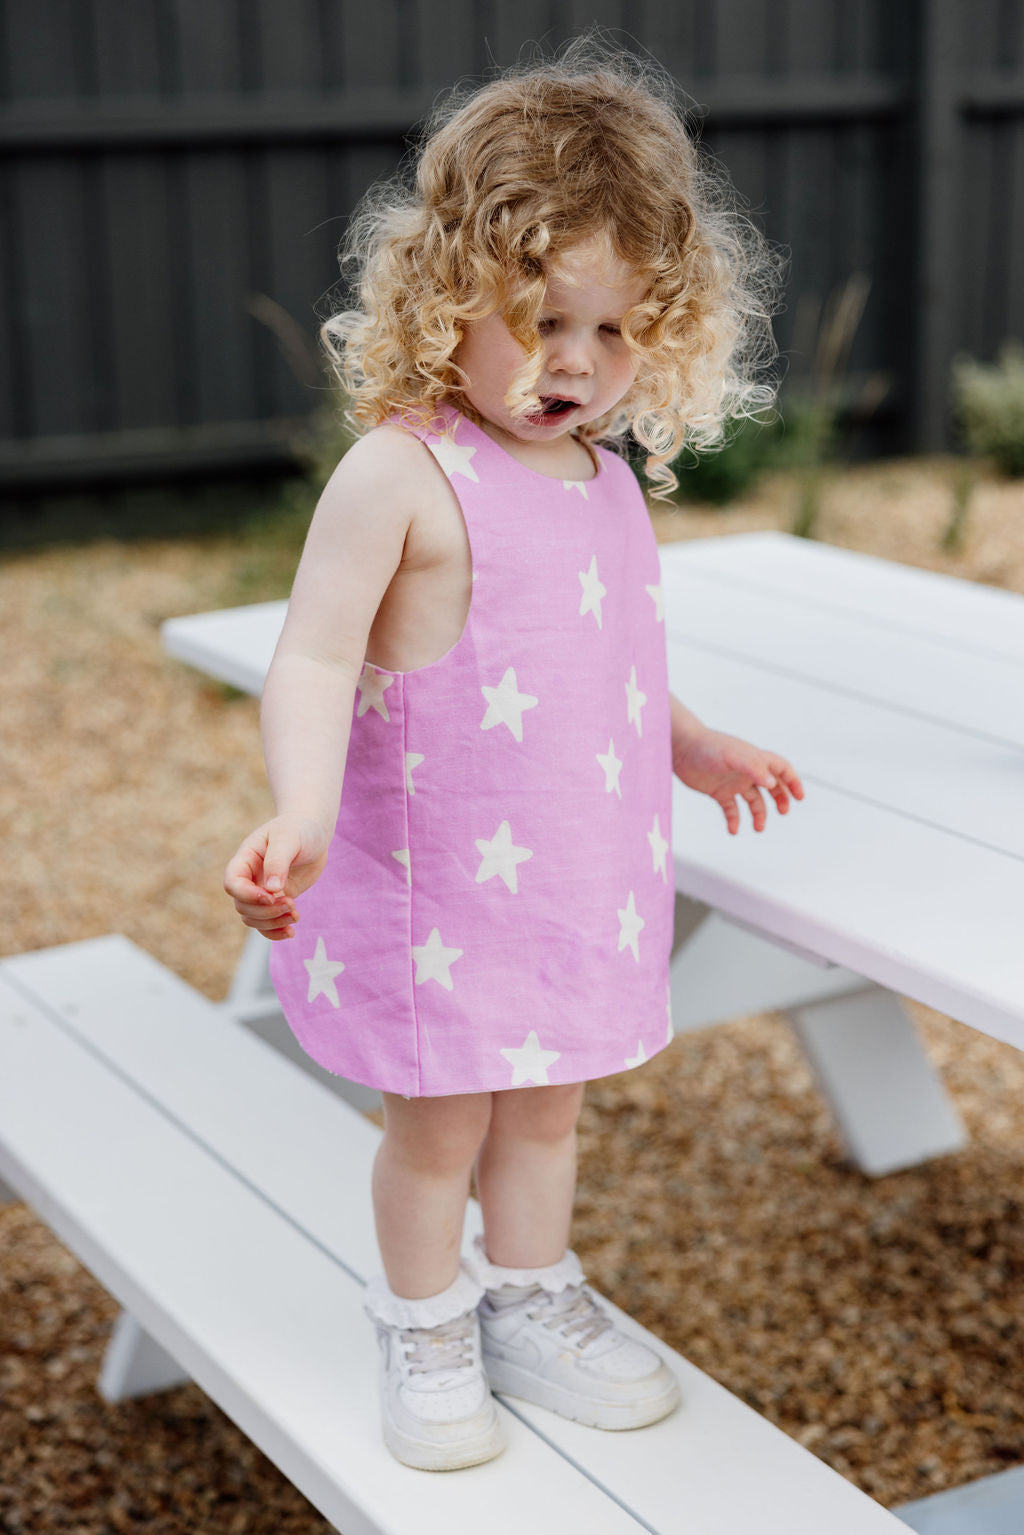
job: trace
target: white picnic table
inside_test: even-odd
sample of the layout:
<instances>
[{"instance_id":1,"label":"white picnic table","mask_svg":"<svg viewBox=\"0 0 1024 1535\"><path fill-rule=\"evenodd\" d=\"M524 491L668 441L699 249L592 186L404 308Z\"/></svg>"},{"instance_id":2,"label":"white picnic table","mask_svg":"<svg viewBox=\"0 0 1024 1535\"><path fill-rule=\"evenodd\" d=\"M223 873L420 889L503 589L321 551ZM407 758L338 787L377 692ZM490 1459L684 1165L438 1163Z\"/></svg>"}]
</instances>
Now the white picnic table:
<instances>
[{"instance_id":1,"label":"white picnic table","mask_svg":"<svg viewBox=\"0 0 1024 1535\"><path fill-rule=\"evenodd\" d=\"M660 546L670 687L705 722L784 753L803 776L807 798L755 835L747 818L738 836L728 837L718 805L674 782L673 854L677 892L676 944L672 964L672 1011L677 1032L768 1008L787 1010L831 1107L849 1155L862 1170L876 1176L961 1146L964 1131L898 999L910 997L1024 1049L1024 947L1018 931L1024 884L1024 714L1024 598L771 531ZM168 653L248 693L259 694L286 611L284 601L171 619L162 628ZM254 935L240 963L228 1005L253 1025L272 1029L277 1007L265 975L268 944Z\"/></svg>"},{"instance_id":2,"label":"white picnic table","mask_svg":"<svg viewBox=\"0 0 1024 1535\"><path fill-rule=\"evenodd\" d=\"M510 1452L453 1480L402 1469L384 1450L368 1385L376 1365L361 1294L378 1258L369 1186L380 1130L309 1077L358 1102L368 1091L323 1074L296 1046L267 983L265 940L252 935L226 1003L217 1007L121 936L110 935L7 958L0 965L0 1194L25 1197L122 1304L98 1385L110 1402L196 1380L337 1527L355 1535L416 1535L485 1523L498 1535L528 1528L667 1535L866 1535L899 1528L898 1520L662 1343L683 1387L685 1409L638 1435L600 1435L527 1403L499 1400ZM874 1174L959 1146L964 1134L895 994L911 995L1024 1049L1024 949L1016 940L1024 835L1015 819L1024 755L1017 701L1024 653L1024 600L773 534L668 546L661 549L671 688L710 723L783 751L801 770L808 798L761 835L727 836L718 806L676 784L673 835L677 906L671 989L676 1030L712 1024L761 1007L786 1008L811 1059L854 1161ZM170 652L253 694L260 691L286 606L276 603L168 621L163 636ZM1003 1535L1022 1526L1018 1471L898 1511L922 1535ZM470 1200L464 1242L482 1227L479 1207ZM617 1322L642 1340L656 1340L612 1306ZM294 1056L284 1063L254 1032Z\"/></svg>"}]
</instances>

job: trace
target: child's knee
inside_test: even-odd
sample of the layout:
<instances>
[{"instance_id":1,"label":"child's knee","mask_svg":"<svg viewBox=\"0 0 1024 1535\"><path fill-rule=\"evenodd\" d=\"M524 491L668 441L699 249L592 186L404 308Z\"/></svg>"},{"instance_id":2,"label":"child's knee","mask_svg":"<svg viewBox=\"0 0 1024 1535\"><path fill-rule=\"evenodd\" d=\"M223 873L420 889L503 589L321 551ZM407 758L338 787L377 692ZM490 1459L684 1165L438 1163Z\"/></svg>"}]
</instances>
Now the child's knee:
<instances>
[{"instance_id":1,"label":"child's knee","mask_svg":"<svg viewBox=\"0 0 1024 1535\"><path fill-rule=\"evenodd\" d=\"M427 1175L448 1176L470 1168L487 1133L491 1115L491 1093L453 1095L441 1098L406 1100L385 1094L384 1114L386 1142L391 1152L414 1164L419 1171Z\"/></svg>"},{"instance_id":2,"label":"child's knee","mask_svg":"<svg viewBox=\"0 0 1024 1535\"><path fill-rule=\"evenodd\" d=\"M533 1140L556 1142L565 1139L575 1128L583 1101L585 1083L576 1083L525 1088L495 1092L491 1123L495 1133L520 1136Z\"/></svg>"}]
</instances>

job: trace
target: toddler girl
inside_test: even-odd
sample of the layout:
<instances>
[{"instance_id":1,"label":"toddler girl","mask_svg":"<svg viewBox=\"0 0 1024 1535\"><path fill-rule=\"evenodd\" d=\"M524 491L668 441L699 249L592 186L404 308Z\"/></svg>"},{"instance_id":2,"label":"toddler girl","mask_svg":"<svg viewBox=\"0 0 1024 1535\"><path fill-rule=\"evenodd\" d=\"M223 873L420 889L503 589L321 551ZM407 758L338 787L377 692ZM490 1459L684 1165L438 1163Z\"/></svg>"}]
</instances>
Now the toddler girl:
<instances>
[{"instance_id":1,"label":"toddler girl","mask_svg":"<svg viewBox=\"0 0 1024 1535\"><path fill-rule=\"evenodd\" d=\"M244 921L274 942L270 968L289 1023L307 1053L334 1073L381 1090L385 1127L371 1183L383 1271L368 1283L364 1303L379 1332L384 1439L397 1459L424 1470L461 1467L491 1458L503 1445L491 1387L605 1430L652 1424L678 1405L678 1386L663 1359L613 1325L568 1247L575 1178L576 1126L586 1080L640 1066L672 1039L667 977L675 906L670 854L672 777L718 801L734 834L743 799L759 832L766 823L765 788L781 813L804 791L784 758L708 728L669 693L658 553L643 494L626 460L610 448L631 428L656 489L675 485L668 464L685 445L714 445L727 420L767 404L773 391L750 376L768 353L776 262L690 141L667 88L633 60L585 45L500 78L441 109L419 153L414 185L379 188L353 220L347 258L357 269L358 306L327 320L323 334L362 433L327 483L313 518L261 707L265 753L278 814L243 841L224 879ZM486 1231L467 1258L459 1251L472 1171Z\"/></svg>"}]
</instances>

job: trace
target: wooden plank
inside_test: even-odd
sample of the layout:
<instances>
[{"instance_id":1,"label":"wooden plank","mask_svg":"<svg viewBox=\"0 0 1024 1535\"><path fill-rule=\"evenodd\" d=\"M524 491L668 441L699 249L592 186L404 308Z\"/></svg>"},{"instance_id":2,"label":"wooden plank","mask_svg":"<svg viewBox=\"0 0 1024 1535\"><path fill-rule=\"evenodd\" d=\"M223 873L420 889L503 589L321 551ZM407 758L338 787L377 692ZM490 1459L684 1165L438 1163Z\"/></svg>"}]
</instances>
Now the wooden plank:
<instances>
[{"instance_id":1,"label":"wooden plank","mask_svg":"<svg viewBox=\"0 0 1024 1535\"><path fill-rule=\"evenodd\" d=\"M289 0L285 6L278 0L258 0L254 16L250 6L246 24L253 26L258 42L260 85L267 92L286 91L311 92L320 88L321 76L318 48L320 28L319 0Z\"/></svg>"},{"instance_id":2,"label":"wooden plank","mask_svg":"<svg viewBox=\"0 0 1024 1535\"><path fill-rule=\"evenodd\" d=\"M234 153L211 151L201 155L190 155L185 164L187 227L179 235L187 254L192 279L186 372L189 394L186 406L186 421L226 421L251 419L257 415L253 379L251 322L245 317L245 301L251 286L248 279L249 224L242 159Z\"/></svg>"},{"instance_id":3,"label":"wooden plank","mask_svg":"<svg viewBox=\"0 0 1024 1535\"><path fill-rule=\"evenodd\" d=\"M75 46L78 36L76 25L81 9L73 0L23 0L23 3L5 5L4 51L6 55L6 71L14 99L73 97L79 88L79 49Z\"/></svg>"},{"instance_id":4,"label":"wooden plank","mask_svg":"<svg viewBox=\"0 0 1024 1535\"><path fill-rule=\"evenodd\" d=\"M958 202L962 175L957 98L960 51L965 42L962 18L967 14L959 0L933 0L921 10L917 90L916 137L919 160L916 216L916 269L911 291L916 310L912 398L914 445L918 451L936 451L946 444L948 373L954 348L950 302L959 274Z\"/></svg>"},{"instance_id":5,"label":"wooden plank","mask_svg":"<svg viewBox=\"0 0 1024 1535\"><path fill-rule=\"evenodd\" d=\"M566 1528L574 1517L606 1535L636 1535L635 1520L507 1411L509 1450L486 1466L458 1478L427 1477L394 1461L382 1441L369 1385L378 1370L375 1335L362 1310L362 1283L189 1132L0 976L0 1166L54 1230L145 1328L327 1517L348 1535L449 1534L453 1523L511 1534L553 1518ZM347 1184L334 1163L335 1193ZM211 1031L224 1021L209 1008ZM349 1111L337 1104L335 1123Z\"/></svg>"},{"instance_id":6,"label":"wooden plank","mask_svg":"<svg viewBox=\"0 0 1024 1535\"><path fill-rule=\"evenodd\" d=\"M474 75L486 66L485 24L473 0L432 0L429 5L417 4L408 18L409 67L411 78L417 81L447 88L462 76Z\"/></svg>"},{"instance_id":7,"label":"wooden plank","mask_svg":"<svg viewBox=\"0 0 1024 1535\"><path fill-rule=\"evenodd\" d=\"M176 377L173 362L178 342L171 264L177 260L177 233L170 215L165 163L161 156L140 155L122 158L108 157L100 165L107 214L103 231L103 260L109 286L115 298L110 308L106 353L109 357L115 402L114 419L121 430L156 428L175 419L177 411Z\"/></svg>"},{"instance_id":8,"label":"wooden plank","mask_svg":"<svg viewBox=\"0 0 1024 1535\"><path fill-rule=\"evenodd\" d=\"M801 946L905 996L909 996L996 1037L1024 1048L1024 959L1016 919L1021 899L1020 863L963 840L939 837L931 828L817 782L780 828L728 837L719 806L675 782L673 790L673 846L677 887L685 894L751 924L757 930Z\"/></svg>"},{"instance_id":9,"label":"wooden plank","mask_svg":"<svg viewBox=\"0 0 1024 1535\"><path fill-rule=\"evenodd\" d=\"M161 67L157 18L152 0L125 6L122 0L91 0L93 44L95 57L96 87L98 96L158 95L161 85Z\"/></svg>"},{"instance_id":10,"label":"wooden plank","mask_svg":"<svg viewBox=\"0 0 1024 1535\"><path fill-rule=\"evenodd\" d=\"M1021 596L954 577L775 532L729 536L659 547L665 577L674 582L676 570L710 576L730 588L738 601L747 589L798 601L807 611L851 617L901 636L927 638L934 646L948 640L949 649L979 657L1024 658L1024 601Z\"/></svg>"},{"instance_id":11,"label":"wooden plank","mask_svg":"<svg viewBox=\"0 0 1024 1535\"><path fill-rule=\"evenodd\" d=\"M678 646L746 664L754 687L757 678L772 688L788 677L818 686L823 714L830 712L829 696L840 693L871 705L880 714L901 711L911 718L948 727L994 746L1024 746L1024 718L1006 704L1024 687L1024 663L994 655L983 659L935 643L930 635L897 634L838 613L829 617L816 608L804 609L777 596L745 591L741 600L727 603L711 581L681 574L665 583L669 639Z\"/></svg>"},{"instance_id":12,"label":"wooden plank","mask_svg":"<svg viewBox=\"0 0 1024 1535\"><path fill-rule=\"evenodd\" d=\"M361 1274L377 1265L367 1165L379 1132L133 946L116 936L16 957L0 969L106 1058L173 1123L215 1154L214 1170L232 1168L245 1185L284 1210L312 1241L317 1259L330 1252ZM473 1482L493 1500L487 1529L555 1528L630 1531L640 1527L667 1535L678 1528L680 1486L686 1489L687 1531L695 1535L747 1535L755 1515L762 1535L871 1535L899 1528L889 1514L706 1376L661 1344L682 1382L684 1408L641 1434L604 1435L520 1402L511 1403L516 1418L536 1429L538 1441L515 1437L509 1451L471 1478L432 1479L417 1505L417 1535L435 1530L434 1515L469 1519L475 1511L473 1493L448 1483ZM232 1257L238 1227L244 1258L268 1267L267 1282L284 1280L286 1325L268 1353L267 1370L283 1372L287 1387L304 1385L310 1340L325 1326L333 1339L346 1333L347 1393L364 1399L373 1365L366 1340L336 1296L334 1320L324 1319L320 1284L311 1282L289 1236L270 1261L253 1259L245 1221L237 1213L221 1230L231 1230ZM327 1368L304 1401L303 1442L319 1451L318 1461L353 1484L355 1458L379 1467L381 1452L366 1445L367 1425L346 1440L330 1397L341 1369L337 1343L326 1350ZM647 1331L609 1303L618 1323L631 1335L650 1343ZM576 1467L580 1502L569 1513L559 1495L570 1487ZM177 1177L188 1201L196 1186L186 1161ZM479 1206L470 1202L466 1239L480 1229ZM175 1226L174 1209L149 1216L164 1229ZM179 1261L182 1268L182 1245L174 1229L164 1239ZM121 1126L117 1112L105 1101L101 1124ZM230 1303L229 1293L208 1303L218 1315ZM244 1093L225 1095L224 1082L244 1083ZM604 1486L618 1502L602 1504L595 1489ZM546 1444L565 1458L549 1469ZM117 1145L119 1169L135 1147ZM393 1507L411 1495L403 1477ZM80 1136L61 1136L64 1158ZM165 1339L136 1311L140 1321L166 1347ZM38 1117L28 1103L22 1111L38 1128ZM92 1098L91 1079L84 1079L80 1095ZM263 1368L257 1358L247 1362L246 1374ZM292 1401L286 1388L281 1410L286 1417ZM0 1127L8 1122L0 1088ZM338 1179L339 1166L360 1174ZM210 1288L202 1271L193 1284Z\"/></svg>"},{"instance_id":13,"label":"wooden plank","mask_svg":"<svg viewBox=\"0 0 1024 1535\"><path fill-rule=\"evenodd\" d=\"M13 197L20 216L13 235L16 262L19 268L29 344L24 358L25 370L20 382L28 425L33 436L86 431L97 426L90 409L90 370L95 359L90 344L88 317L95 297L89 292L83 260L68 260L67 252L82 253L87 237L83 182L74 159L54 156L45 163L13 167Z\"/></svg>"},{"instance_id":14,"label":"wooden plank","mask_svg":"<svg viewBox=\"0 0 1024 1535\"><path fill-rule=\"evenodd\" d=\"M205 613L166 620L161 629L161 641L168 654L203 672L253 695L259 696L282 627L287 606L286 601L274 601L222 612Z\"/></svg>"},{"instance_id":15,"label":"wooden plank","mask_svg":"<svg viewBox=\"0 0 1024 1535\"><path fill-rule=\"evenodd\" d=\"M177 74L185 94L209 94L237 91L241 84L241 59L238 10L234 5L210 6L206 0L176 0L172 10L175 32Z\"/></svg>"},{"instance_id":16,"label":"wooden plank","mask_svg":"<svg viewBox=\"0 0 1024 1535\"><path fill-rule=\"evenodd\" d=\"M27 350L26 317L20 296L21 275L15 260L14 241L15 216L12 173L8 165L0 163L0 439L19 437L26 428L23 386L23 360Z\"/></svg>"},{"instance_id":17,"label":"wooden plank","mask_svg":"<svg viewBox=\"0 0 1024 1535\"><path fill-rule=\"evenodd\" d=\"M752 669L742 661L669 640L669 674L678 680L677 693L708 724L780 752L795 764L808 785L822 783L900 815L935 826L937 840L945 836L975 841L999 856L1020 860L1019 876L1024 886L1024 817L1020 816L1021 746L998 746L960 730L871 705L867 700L831 693L826 685Z\"/></svg>"}]
</instances>

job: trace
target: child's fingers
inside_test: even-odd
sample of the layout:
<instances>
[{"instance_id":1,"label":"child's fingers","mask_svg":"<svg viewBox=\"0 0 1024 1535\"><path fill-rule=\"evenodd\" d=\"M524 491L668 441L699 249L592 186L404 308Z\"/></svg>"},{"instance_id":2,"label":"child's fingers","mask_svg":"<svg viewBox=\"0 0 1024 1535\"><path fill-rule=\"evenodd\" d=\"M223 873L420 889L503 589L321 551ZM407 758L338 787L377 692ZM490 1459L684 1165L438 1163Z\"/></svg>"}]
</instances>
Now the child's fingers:
<instances>
[{"instance_id":1,"label":"child's fingers","mask_svg":"<svg viewBox=\"0 0 1024 1535\"><path fill-rule=\"evenodd\" d=\"M763 797L759 789L755 785L743 791L743 796L747 803L751 814L754 830L761 831L765 826L767 813Z\"/></svg>"},{"instance_id":2,"label":"child's fingers","mask_svg":"<svg viewBox=\"0 0 1024 1535\"><path fill-rule=\"evenodd\" d=\"M248 900L235 899L235 907L240 917L250 925L262 925L276 922L295 910L290 900L279 898L273 902L264 896L262 899Z\"/></svg>"},{"instance_id":3,"label":"child's fingers","mask_svg":"<svg viewBox=\"0 0 1024 1535\"><path fill-rule=\"evenodd\" d=\"M734 796L726 791L722 791L714 796L722 809L725 817L729 834L734 835L739 831L740 819Z\"/></svg>"},{"instance_id":4,"label":"child's fingers","mask_svg":"<svg viewBox=\"0 0 1024 1535\"><path fill-rule=\"evenodd\" d=\"M264 887L273 894L284 890L292 865L302 850L301 836L292 831L272 830L263 859Z\"/></svg>"}]
</instances>

